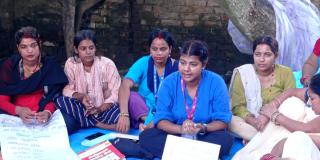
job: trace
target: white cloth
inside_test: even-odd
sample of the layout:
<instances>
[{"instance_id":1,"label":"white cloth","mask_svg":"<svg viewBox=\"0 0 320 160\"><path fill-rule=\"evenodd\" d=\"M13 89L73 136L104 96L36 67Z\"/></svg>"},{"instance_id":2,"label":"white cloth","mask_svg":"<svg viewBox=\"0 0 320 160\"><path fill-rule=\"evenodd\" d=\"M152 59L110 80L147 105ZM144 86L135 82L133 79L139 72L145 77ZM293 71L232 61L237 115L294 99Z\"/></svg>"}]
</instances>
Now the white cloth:
<instances>
[{"instance_id":1,"label":"white cloth","mask_svg":"<svg viewBox=\"0 0 320 160\"><path fill-rule=\"evenodd\" d=\"M283 152L281 157L284 158L298 160L319 160L320 158L320 152L318 148L312 140L310 136L307 134L303 132L299 131L295 132L294 132L288 136L286 141L284 145Z\"/></svg>"},{"instance_id":2,"label":"white cloth","mask_svg":"<svg viewBox=\"0 0 320 160\"><path fill-rule=\"evenodd\" d=\"M262 105L261 88L260 80L259 79L252 64L246 64L241 66L234 69L229 89L229 95L232 95L232 88L234 79L237 72L240 74L241 80L244 88L248 111L254 115L256 118L259 114L259 111Z\"/></svg>"},{"instance_id":3,"label":"white cloth","mask_svg":"<svg viewBox=\"0 0 320 160\"><path fill-rule=\"evenodd\" d=\"M294 70L294 71L301 70L304 63L309 56L312 52L314 45L316 41L320 36L320 17L319 10L314 6L310 0L268 0L273 7L276 17L276 38L279 44L279 58L277 59L277 63L288 66ZM243 53L252 54L252 42L247 39L232 23L233 22L229 21L228 30L233 42L238 49Z\"/></svg>"},{"instance_id":4,"label":"white cloth","mask_svg":"<svg viewBox=\"0 0 320 160\"><path fill-rule=\"evenodd\" d=\"M288 130L281 126L278 126L271 122L269 122L263 132L258 132L250 142L243 148L234 155L233 160L259 160L265 153L270 153L272 149L278 142L284 138L286 138L291 134ZM290 97L281 104L279 111L284 115L294 120L305 122L307 122L317 117L311 108L305 107L305 103L299 99L295 97Z\"/></svg>"}]
</instances>

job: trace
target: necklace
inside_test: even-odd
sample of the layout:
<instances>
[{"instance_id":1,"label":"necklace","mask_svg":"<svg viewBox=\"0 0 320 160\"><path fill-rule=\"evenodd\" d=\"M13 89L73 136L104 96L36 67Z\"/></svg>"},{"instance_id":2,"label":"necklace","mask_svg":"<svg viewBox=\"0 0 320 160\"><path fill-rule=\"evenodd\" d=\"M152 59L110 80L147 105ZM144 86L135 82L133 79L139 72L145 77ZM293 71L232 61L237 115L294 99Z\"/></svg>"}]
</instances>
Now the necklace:
<instances>
[{"instance_id":1,"label":"necklace","mask_svg":"<svg viewBox=\"0 0 320 160\"><path fill-rule=\"evenodd\" d=\"M26 73L31 73L32 74L36 72L39 66L39 63L37 63L35 67L32 69L28 67L27 67L24 65L23 69L24 67L24 71L28 72Z\"/></svg>"},{"instance_id":2,"label":"necklace","mask_svg":"<svg viewBox=\"0 0 320 160\"><path fill-rule=\"evenodd\" d=\"M263 88L267 88L271 89L271 88L274 84L276 80L275 79L275 66L274 66L269 74L265 76L263 76L259 74L258 73L256 69L256 72L260 81L261 87Z\"/></svg>"},{"instance_id":3,"label":"necklace","mask_svg":"<svg viewBox=\"0 0 320 160\"><path fill-rule=\"evenodd\" d=\"M29 77L34 73L40 69L41 67L41 63L38 62L35 67L36 68L31 69L33 68L29 68L24 65L22 59L19 62L19 67L20 77L21 79L25 79Z\"/></svg>"}]
</instances>

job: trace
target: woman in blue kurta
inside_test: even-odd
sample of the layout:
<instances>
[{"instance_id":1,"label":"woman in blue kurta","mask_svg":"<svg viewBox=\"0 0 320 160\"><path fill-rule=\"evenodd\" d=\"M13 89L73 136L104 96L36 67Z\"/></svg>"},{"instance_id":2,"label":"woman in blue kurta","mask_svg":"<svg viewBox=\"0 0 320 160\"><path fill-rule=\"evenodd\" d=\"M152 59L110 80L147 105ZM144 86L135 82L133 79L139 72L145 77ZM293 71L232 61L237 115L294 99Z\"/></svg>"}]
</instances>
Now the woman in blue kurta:
<instances>
[{"instance_id":1,"label":"woman in blue kurta","mask_svg":"<svg viewBox=\"0 0 320 160\"><path fill-rule=\"evenodd\" d=\"M231 119L231 113L229 109L229 98L227 88L223 80L219 75L204 69L208 60L208 50L206 44L200 41L192 40L184 43L184 44L180 52L179 71L171 74L163 82L158 94L158 98L154 120L155 128L147 129L140 134L140 140L141 146L152 153L155 157L161 157L162 155L167 134L171 134L207 142L221 145L220 157L228 153L232 145L233 139L227 130L227 125Z\"/></svg>"},{"instance_id":2,"label":"woman in blue kurta","mask_svg":"<svg viewBox=\"0 0 320 160\"><path fill-rule=\"evenodd\" d=\"M148 121L153 119L153 113L155 110L155 105L156 97L158 89L162 82L164 78L168 76L171 72L177 71L178 62L171 58L170 59L170 55L174 45L174 40L170 33L166 30L154 29L150 34L148 39L148 43L150 55L142 57L138 60L132 65L122 81L119 91L119 99L120 111L122 115L128 115L128 113L134 113L140 115L129 115L136 117L143 117L140 119ZM117 124L117 130L124 133L128 131L130 127L129 119L128 116L120 116L119 120ZM139 87L137 92L130 91L135 85ZM141 125L139 127L142 131L144 128L152 126L152 122L149 126ZM129 110L131 109L135 109L135 112ZM145 119L148 113L148 119ZM145 122L146 125L149 122Z\"/></svg>"}]
</instances>

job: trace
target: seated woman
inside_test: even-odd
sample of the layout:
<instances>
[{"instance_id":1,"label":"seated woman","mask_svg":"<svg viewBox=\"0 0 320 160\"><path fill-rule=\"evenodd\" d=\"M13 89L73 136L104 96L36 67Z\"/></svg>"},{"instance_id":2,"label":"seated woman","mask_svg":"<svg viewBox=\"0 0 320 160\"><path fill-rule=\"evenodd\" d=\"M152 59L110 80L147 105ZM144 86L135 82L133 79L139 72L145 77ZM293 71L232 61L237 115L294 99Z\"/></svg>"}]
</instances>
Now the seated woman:
<instances>
[{"instance_id":1,"label":"seated woman","mask_svg":"<svg viewBox=\"0 0 320 160\"><path fill-rule=\"evenodd\" d=\"M28 124L32 123L33 124L38 123L43 124L47 122L52 114L55 110L54 99L61 94L61 90L68 81L62 69L53 58L45 57L41 57L41 42L39 33L34 27L23 27L15 33L15 39L19 55L14 55L8 59L3 61L0 67L0 109L5 113L12 115L19 116L23 122Z\"/></svg>"},{"instance_id":2,"label":"seated woman","mask_svg":"<svg viewBox=\"0 0 320 160\"><path fill-rule=\"evenodd\" d=\"M258 134L241 150L234 156L234 159L259 159L261 158L267 160L285 158L299 160L313 160L320 159L320 153L319 149L320 145L320 117L318 116L320 113L320 74L317 74L312 78L308 88L298 89L290 89L275 97L274 100L262 107L260 113L270 118L271 122L267 126L264 131ZM264 155L264 154L272 152L270 154Z\"/></svg>"},{"instance_id":3,"label":"seated woman","mask_svg":"<svg viewBox=\"0 0 320 160\"><path fill-rule=\"evenodd\" d=\"M268 36L263 36L257 38L253 43L253 56L254 64L245 64L235 69L233 75L230 86L231 103L233 115L231 122L229 125L229 129L247 141L251 139L257 132L263 129L269 120L264 115L260 115L259 111L262 105L270 102L273 98L287 89L291 88L295 88L295 83L294 76L290 68L274 63L278 55L278 45L276 40Z\"/></svg>"},{"instance_id":4,"label":"seated woman","mask_svg":"<svg viewBox=\"0 0 320 160\"><path fill-rule=\"evenodd\" d=\"M313 51L305 62L303 66L302 72L302 76L300 80L300 83L305 87L307 87L310 82L311 77L319 70L320 65L320 57L319 59L320 53L320 37L316 42L314 46Z\"/></svg>"},{"instance_id":5,"label":"seated woman","mask_svg":"<svg viewBox=\"0 0 320 160\"><path fill-rule=\"evenodd\" d=\"M3 61L0 65L0 113L10 114L11 115L20 117L25 124L46 124L55 110L53 100L60 94L62 89L67 82L67 78L62 69L53 58L45 57L41 57L41 42L39 33L34 27L23 27L15 33L15 40L19 54L11 56L11 57ZM0 160L2 155L0 151Z\"/></svg>"},{"instance_id":6,"label":"seated woman","mask_svg":"<svg viewBox=\"0 0 320 160\"><path fill-rule=\"evenodd\" d=\"M287 137L277 143L271 152L271 154L266 155L263 159L269 157L269 159L275 159L280 157L287 158L293 158L297 160L311 160L320 159L320 150L319 152L320 144L320 117L318 116L320 113L320 74L316 74L311 80L308 88L300 89L292 89L287 91L276 98L274 103L275 105L264 106L261 111L261 113L267 115L265 116L271 117L274 123L281 126L285 128L291 132ZM297 121L292 119L284 114L280 113L277 108L279 103L281 103L290 96L294 96L299 98L307 104L307 106L311 106L311 108L307 108L305 113L308 118L303 121Z\"/></svg>"},{"instance_id":7,"label":"seated woman","mask_svg":"<svg viewBox=\"0 0 320 160\"><path fill-rule=\"evenodd\" d=\"M155 112L155 103L157 96L158 89L165 77L166 77L171 73L177 70L178 62L171 58L170 57L171 52L175 43L173 38L169 32L164 30L156 29L149 34L148 43L150 55L142 57L133 64L126 75L121 84L119 94L119 101L121 113L128 114L128 106L130 114L133 112L129 109L137 110L137 116L143 116L143 122L145 119L148 126L140 125L140 129L142 130L146 127L152 127L153 122L149 123L153 118L153 112ZM128 131L130 127L129 119L123 116L119 118L117 126L117 130L124 133ZM138 93L129 90L135 85L139 85ZM145 108L149 109L149 112L147 120L146 119Z\"/></svg>"},{"instance_id":8,"label":"seated woman","mask_svg":"<svg viewBox=\"0 0 320 160\"><path fill-rule=\"evenodd\" d=\"M96 39L92 31L88 30L81 30L74 36L74 45L75 55L67 60L65 64L65 72L69 80L69 84L63 89L63 95L66 97L59 97L56 101L57 106L62 112L67 114L74 118L82 128L91 127L97 127L105 129L115 130L117 121L118 121L119 117L129 117L129 113L120 113L118 102L118 93L121 81L121 78L113 61L103 56L96 56ZM141 117L130 117L137 120ZM135 113L136 109L131 111ZM131 115L137 115L136 113ZM72 128L74 126L68 126Z\"/></svg>"},{"instance_id":9,"label":"seated woman","mask_svg":"<svg viewBox=\"0 0 320 160\"><path fill-rule=\"evenodd\" d=\"M166 78L162 84L158 93L157 110L155 114L154 121L155 128L146 129L141 133L139 138L141 146L152 153L156 157L161 157L164 149L164 145L168 134L171 134L184 137L221 145L220 153L219 157L228 154L233 142L233 138L227 130L227 126L231 119L232 114L229 109L229 98L226 84L220 76L204 69L208 61L208 52L207 45L203 42L195 40L191 40L184 43L180 51L179 72L176 72Z\"/></svg>"}]
</instances>

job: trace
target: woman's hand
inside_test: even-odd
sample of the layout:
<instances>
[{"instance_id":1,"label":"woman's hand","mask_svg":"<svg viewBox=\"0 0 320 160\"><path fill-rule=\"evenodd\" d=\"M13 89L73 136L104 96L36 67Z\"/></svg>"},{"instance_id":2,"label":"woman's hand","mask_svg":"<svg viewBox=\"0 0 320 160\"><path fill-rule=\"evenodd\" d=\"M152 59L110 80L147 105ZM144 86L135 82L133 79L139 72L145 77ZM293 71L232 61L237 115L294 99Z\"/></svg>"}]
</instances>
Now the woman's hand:
<instances>
[{"instance_id":1,"label":"woman's hand","mask_svg":"<svg viewBox=\"0 0 320 160\"><path fill-rule=\"evenodd\" d=\"M257 118L254 117L254 115L247 115L249 116L245 117L245 121L249 124L251 125L258 130L259 130L259 124L257 123L259 123Z\"/></svg>"},{"instance_id":2,"label":"woman's hand","mask_svg":"<svg viewBox=\"0 0 320 160\"><path fill-rule=\"evenodd\" d=\"M51 116L51 113L48 111L42 111L37 113L36 114L36 118L39 123L47 123L49 120Z\"/></svg>"},{"instance_id":3,"label":"woman's hand","mask_svg":"<svg viewBox=\"0 0 320 160\"><path fill-rule=\"evenodd\" d=\"M101 113L108 110L109 109L113 106L113 103L105 103L101 104L98 108L99 108L99 113Z\"/></svg>"},{"instance_id":4,"label":"woman's hand","mask_svg":"<svg viewBox=\"0 0 320 160\"><path fill-rule=\"evenodd\" d=\"M34 118L35 120L36 113L29 108L25 107L16 106L15 111L17 115L21 118L24 123L33 123Z\"/></svg>"},{"instance_id":5,"label":"woman's hand","mask_svg":"<svg viewBox=\"0 0 320 160\"><path fill-rule=\"evenodd\" d=\"M258 123L257 124L257 129L260 131L262 131L265 127L269 121L269 118L264 115L259 115L257 118Z\"/></svg>"},{"instance_id":6,"label":"woman's hand","mask_svg":"<svg viewBox=\"0 0 320 160\"><path fill-rule=\"evenodd\" d=\"M278 108L274 105L271 103L269 103L265 105L261 108L260 113L261 114L262 114L270 118L272 114L276 112L277 110L278 112Z\"/></svg>"},{"instance_id":7,"label":"woman's hand","mask_svg":"<svg viewBox=\"0 0 320 160\"><path fill-rule=\"evenodd\" d=\"M113 104L111 103L104 103L102 104L98 107L91 107L86 109L86 116L93 115L98 115L106 111L110 108L111 108Z\"/></svg>"},{"instance_id":8,"label":"woman's hand","mask_svg":"<svg viewBox=\"0 0 320 160\"><path fill-rule=\"evenodd\" d=\"M87 95L83 96L83 97L81 101L83 105L84 105L86 109L89 109L94 107L93 102L92 102L90 97Z\"/></svg>"},{"instance_id":9,"label":"woman's hand","mask_svg":"<svg viewBox=\"0 0 320 160\"><path fill-rule=\"evenodd\" d=\"M152 121L147 125L145 125L142 123L139 124L139 129L141 132L145 130L146 129L153 128L154 126L153 121Z\"/></svg>"},{"instance_id":10,"label":"woman's hand","mask_svg":"<svg viewBox=\"0 0 320 160\"><path fill-rule=\"evenodd\" d=\"M85 116L94 115L98 115L100 113L98 108L94 106L92 99L92 97L91 99L88 95L84 95L82 99L82 103L85 107L86 111L85 112Z\"/></svg>"},{"instance_id":11,"label":"woman's hand","mask_svg":"<svg viewBox=\"0 0 320 160\"><path fill-rule=\"evenodd\" d=\"M182 129L181 133L184 134L188 134L195 135L201 130L201 126L198 125L192 121L188 119L184 121L181 127L183 127L180 129Z\"/></svg>"},{"instance_id":12,"label":"woman's hand","mask_svg":"<svg viewBox=\"0 0 320 160\"><path fill-rule=\"evenodd\" d=\"M129 116L125 116L121 115L123 116L120 115L116 126L116 130L121 133L127 133L129 131L130 127L130 121Z\"/></svg>"}]
</instances>

